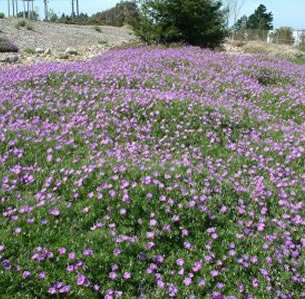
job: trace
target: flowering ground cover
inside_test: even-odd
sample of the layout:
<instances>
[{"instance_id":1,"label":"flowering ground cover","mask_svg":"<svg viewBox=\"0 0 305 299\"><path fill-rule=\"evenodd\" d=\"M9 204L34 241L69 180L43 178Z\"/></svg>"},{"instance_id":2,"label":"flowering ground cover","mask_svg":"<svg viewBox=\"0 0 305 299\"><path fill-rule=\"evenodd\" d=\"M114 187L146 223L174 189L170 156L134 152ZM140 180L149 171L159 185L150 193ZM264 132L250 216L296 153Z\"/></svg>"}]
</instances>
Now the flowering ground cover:
<instances>
[{"instance_id":1,"label":"flowering ground cover","mask_svg":"<svg viewBox=\"0 0 305 299\"><path fill-rule=\"evenodd\" d=\"M0 290L1 298L47 298L51 297L92 298L305 298L305 67L264 56L231 56L190 47L177 49L143 48L111 51L90 61L71 64L40 64L0 70L0 87Z\"/></svg>"}]
</instances>

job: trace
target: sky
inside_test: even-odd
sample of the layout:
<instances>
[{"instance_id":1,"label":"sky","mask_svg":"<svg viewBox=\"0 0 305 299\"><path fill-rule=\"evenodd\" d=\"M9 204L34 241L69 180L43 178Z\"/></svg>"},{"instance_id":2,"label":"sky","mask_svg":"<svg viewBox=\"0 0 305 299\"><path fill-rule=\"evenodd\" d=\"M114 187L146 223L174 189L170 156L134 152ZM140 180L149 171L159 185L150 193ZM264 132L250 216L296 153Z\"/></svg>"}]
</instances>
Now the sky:
<instances>
[{"instance_id":1,"label":"sky","mask_svg":"<svg viewBox=\"0 0 305 299\"><path fill-rule=\"evenodd\" d=\"M274 27L278 28L282 26L289 26L298 29L305 29L305 0L244 0L244 5L240 13L240 16L244 15L250 15L257 8L259 4L264 4L267 8L267 10L273 12L274 20ZM89 15L113 7L115 4L121 2L118 0L79 0L80 10L82 12L88 13ZM49 7L59 14L64 13L71 13L71 0L49 0ZM42 15L43 0L35 0L34 6ZM5 12L7 15L7 0L0 0L0 12ZM21 3L21 0L17 0Z\"/></svg>"}]
</instances>

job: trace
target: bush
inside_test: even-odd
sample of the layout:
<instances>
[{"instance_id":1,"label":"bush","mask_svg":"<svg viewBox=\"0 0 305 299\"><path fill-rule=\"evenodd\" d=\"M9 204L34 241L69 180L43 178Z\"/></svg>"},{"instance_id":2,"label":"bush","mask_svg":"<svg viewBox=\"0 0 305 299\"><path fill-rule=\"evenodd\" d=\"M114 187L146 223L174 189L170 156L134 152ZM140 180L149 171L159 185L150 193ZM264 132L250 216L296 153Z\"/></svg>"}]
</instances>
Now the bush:
<instances>
[{"instance_id":1,"label":"bush","mask_svg":"<svg viewBox=\"0 0 305 299\"><path fill-rule=\"evenodd\" d=\"M19 30L21 27L26 27L27 23L26 24L25 20L20 20L22 21L18 21L15 25L14 27Z\"/></svg>"},{"instance_id":2,"label":"bush","mask_svg":"<svg viewBox=\"0 0 305 299\"><path fill-rule=\"evenodd\" d=\"M8 39L0 38L0 52L17 52L19 51L18 47L9 40Z\"/></svg>"},{"instance_id":3,"label":"bush","mask_svg":"<svg viewBox=\"0 0 305 299\"><path fill-rule=\"evenodd\" d=\"M1 12L0 13L0 19L4 19L5 18L5 14Z\"/></svg>"},{"instance_id":4,"label":"bush","mask_svg":"<svg viewBox=\"0 0 305 299\"><path fill-rule=\"evenodd\" d=\"M34 30L33 26L31 24L27 24L26 27L26 29L31 31Z\"/></svg>"},{"instance_id":5,"label":"bush","mask_svg":"<svg viewBox=\"0 0 305 299\"><path fill-rule=\"evenodd\" d=\"M224 15L221 9L222 5L220 1L206 0L145 0L141 6L140 16L132 23L132 25L136 33L144 42L151 43L168 43L181 42L197 46L213 48L220 45L226 36L225 21Z\"/></svg>"},{"instance_id":6,"label":"bush","mask_svg":"<svg viewBox=\"0 0 305 299\"><path fill-rule=\"evenodd\" d=\"M130 23L130 21L138 15L138 11L137 6L134 2L128 1L124 1L120 3L119 3L114 7L110 9L100 13L98 13L94 15L90 18L93 23L105 25L118 26L122 26Z\"/></svg>"},{"instance_id":7,"label":"bush","mask_svg":"<svg viewBox=\"0 0 305 299\"><path fill-rule=\"evenodd\" d=\"M17 16L19 18L24 18L22 17L28 18L32 20L37 21L39 18L39 14L36 12L35 11L31 13L25 12L25 13L24 15L23 11L22 11L18 13Z\"/></svg>"},{"instance_id":8,"label":"bush","mask_svg":"<svg viewBox=\"0 0 305 299\"><path fill-rule=\"evenodd\" d=\"M35 50L31 48L25 48L24 51L25 53L33 55L31 54L35 54Z\"/></svg>"},{"instance_id":9,"label":"bush","mask_svg":"<svg viewBox=\"0 0 305 299\"><path fill-rule=\"evenodd\" d=\"M94 26L94 30L100 33L102 32L102 30L99 26L95 25L97 26Z\"/></svg>"}]
</instances>

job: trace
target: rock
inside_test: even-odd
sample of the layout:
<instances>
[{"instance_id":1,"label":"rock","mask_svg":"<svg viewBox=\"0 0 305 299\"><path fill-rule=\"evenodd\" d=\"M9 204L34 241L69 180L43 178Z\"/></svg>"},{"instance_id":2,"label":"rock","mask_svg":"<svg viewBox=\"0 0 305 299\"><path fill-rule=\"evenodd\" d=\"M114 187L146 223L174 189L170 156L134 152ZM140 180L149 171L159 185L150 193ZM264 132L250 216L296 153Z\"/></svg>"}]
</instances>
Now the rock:
<instances>
[{"instance_id":1,"label":"rock","mask_svg":"<svg viewBox=\"0 0 305 299\"><path fill-rule=\"evenodd\" d=\"M44 52L45 55L50 55L51 53L51 49L49 48L47 48Z\"/></svg>"},{"instance_id":2,"label":"rock","mask_svg":"<svg viewBox=\"0 0 305 299\"><path fill-rule=\"evenodd\" d=\"M60 59L68 59L69 57L67 53L60 53L56 56Z\"/></svg>"},{"instance_id":3,"label":"rock","mask_svg":"<svg viewBox=\"0 0 305 299\"><path fill-rule=\"evenodd\" d=\"M40 54L44 53L44 50L41 48L36 48L35 51L35 53Z\"/></svg>"},{"instance_id":4,"label":"rock","mask_svg":"<svg viewBox=\"0 0 305 299\"><path fill-rule=\"evenodd\" d=\"M6 61L9 63L14 63L18 62L19 59L18 56L14 55L15 56L11 56L7 57Z\"/></svg>"},{"instance_id":5,"label":"rock","mask_svg":"<svg viewBox=\"0 0 305 299\"><path fill-rule=\"evenodd\" d=\"M65 51L66 54L73 55L77 55L78 53L76 49L74 48L68 47Z\"/></svg>"}]
</instances>

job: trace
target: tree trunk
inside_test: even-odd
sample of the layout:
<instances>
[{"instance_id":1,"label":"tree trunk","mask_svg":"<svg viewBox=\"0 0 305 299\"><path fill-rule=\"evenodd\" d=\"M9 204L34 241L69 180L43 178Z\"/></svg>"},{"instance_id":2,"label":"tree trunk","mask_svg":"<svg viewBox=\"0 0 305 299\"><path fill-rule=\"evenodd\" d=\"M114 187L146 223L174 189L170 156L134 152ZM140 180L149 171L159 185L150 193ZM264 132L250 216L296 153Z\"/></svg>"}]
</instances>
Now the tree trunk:
<instances>
[{"instance_id":1,"label":"tree trunk","mask_svg":"<svg viewBox=\"0 0 305 299\"><path fill-rule=\"evenodd\" d=\"M16 1L12 0L12 10L13 12L12 13L14 18L15 14L15 2Z\"/></svg>"},{"instance_id":2,"label":"tree trunk","mask_svg":"<svg viewBox=\"0 0 305 299\"><path fill-rule=\"evenodd\" d=\"M74 18L75 14L74 4L74 0L72 0L72 18Z\"/></svg>"},{"instance_id":3,"label":"tree trunk","mask_svg":"<svg viewBox=\"0 0 305 299\"><path fill-rule=\"evenodd\" d=\"M79 17L79 0L76 0L76 5L77 17Z\"/></svg>"},{"instance_id":4,"label":"tree trunk","mask_svg":"<svg viewBox=\"0 0 305 299\"><path fill-rule=\"evenodd\" d=\"M8 17L10 17L10 0L8 0Z\"/></svg>"},{"instance_id":5,"label":"tree trunk","mask_svg":"<svg viewBox=\"0 0 305 299\"><path fill-rule=\"evenodd\" d=\"M25 14L26 9L25 5L25 1L23 0L23 18L27 17L26 16L26 12Z\"/></svg>"},{"instance_id":6,"label":"tree trunk","mask_svg":"<svg viewBox=\"0 0 305 299\"><path fill-rule=\"evenodd\" d=\"M48 21L48 4L47 0L44 0L44 4L45 16L45 20Z\"/></svg>"},{"instance_id":7,"label":"tree trunk","mask_svg":"<svg viewBox=\"0 0 305 299\"><path fill-rule=\"evenodd\" d=\"M16 10L16 15L18 18L18 0L16 0L16 6L15 4Z\"/></svg>"}]
</instances>

